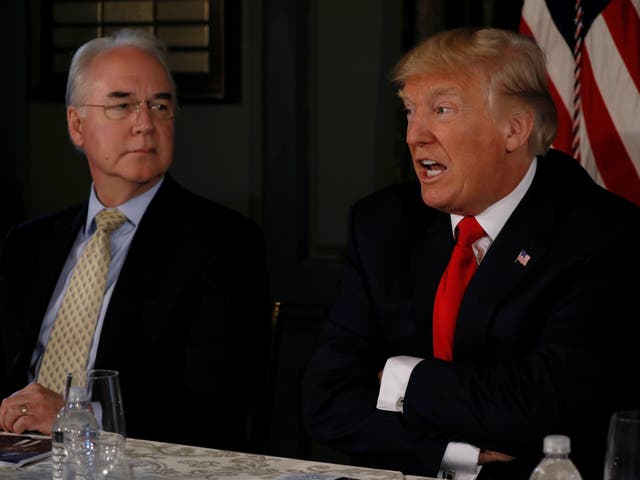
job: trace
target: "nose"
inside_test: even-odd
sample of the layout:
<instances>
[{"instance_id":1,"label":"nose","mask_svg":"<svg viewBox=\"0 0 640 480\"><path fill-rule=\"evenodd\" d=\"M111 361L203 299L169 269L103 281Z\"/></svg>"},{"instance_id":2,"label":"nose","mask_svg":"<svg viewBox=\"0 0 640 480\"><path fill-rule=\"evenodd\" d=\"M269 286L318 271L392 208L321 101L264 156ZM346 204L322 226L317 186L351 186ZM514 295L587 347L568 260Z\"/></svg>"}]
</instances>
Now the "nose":
<instances>
[{"instance_id":1,"label":"nose","mask_svg":"<svg viewBox=\"0 0 640 480\"><path fill-rule=\"evenodd\" d=\"M430 127L430 123L423 113L422 115L419 110L416 110L407 121L406 139L406 143L411 146L419 146L428 144L434 141L434 136Z\"/></svg>"},{"instance_id":2,"label":"nose","mask_svg":"<svg viewBox=\"0 0 640 480\"><path fill-rule=\"evenodd\" d=\"M150 133L155 129L155 125L152 118L150 109L147 101L139 101L135 112L133 116L135 120L133 128L135 134L144 133Z\"/></svg>"}]
</instances>

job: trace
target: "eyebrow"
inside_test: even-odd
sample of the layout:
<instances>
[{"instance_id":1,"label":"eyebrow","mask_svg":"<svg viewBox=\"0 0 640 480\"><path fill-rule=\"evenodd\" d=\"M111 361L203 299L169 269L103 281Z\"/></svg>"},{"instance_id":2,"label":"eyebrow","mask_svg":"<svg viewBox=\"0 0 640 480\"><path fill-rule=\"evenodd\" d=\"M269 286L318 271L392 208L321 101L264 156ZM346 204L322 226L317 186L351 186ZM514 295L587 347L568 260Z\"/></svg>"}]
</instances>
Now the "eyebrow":
<instances>
[{"instance_id":1,"label":"eyebrow","mask_svg":"<svg viewBox=\"0 0 640 480\"><path fill-rule=\"evenodd\" d=\"M119 91L115 91L107 93L107 98L113 98L117 99L124 98L128 98L133 96L133 93L129 92ZM156 99L173 100L173 95L168 92L160 92L152 95L151 99Z\"/></svg>"},{"instance_id":2,"label":"eyebrow","mask_svg":"<svg viewBox=\"0 0 640 480\"><path fill-rule=\"evenodd\" d=\"M132 96L132 92L114 91L113 92L109 92L106 96L108 97L106 98L124 98Z\"/></svg>"},{"instance_id":3,"label":"eyebrow","mask_svg":"<svg viewBox=\"0 0 640 480\"><path fill-rule=\"evenodd\" d=\"M433 91L431 94L432 97L447 96L461 96L461 93L459 88L455 87L442 87Z\"/></svg>"},{"instance_id":4,"label":"eyebrow","mask_svg":"<svg viewBox=\"0 0 640 480\"><path fill-rule=\"evenodd\" d=\"M460 89L454 86L446 86L437 88L431 92L428 93L427 98L434 98L444 96L455 96L460 97L461 93ZM397 93L398 97L403 101L407 101L408 99L403 89L399 89Z\"/></svg>"},{"instance_id":5,"label":"eyebrow","mask_svg":"<svg viewBox=\"0 0 640 480\"><path fill-rule=\"evenodd\" d=\"M159 93L157 93L152 96L152 98L157 99L173 100L173 97L171 93L163 92Z\"/></svg>"}]
</instances>

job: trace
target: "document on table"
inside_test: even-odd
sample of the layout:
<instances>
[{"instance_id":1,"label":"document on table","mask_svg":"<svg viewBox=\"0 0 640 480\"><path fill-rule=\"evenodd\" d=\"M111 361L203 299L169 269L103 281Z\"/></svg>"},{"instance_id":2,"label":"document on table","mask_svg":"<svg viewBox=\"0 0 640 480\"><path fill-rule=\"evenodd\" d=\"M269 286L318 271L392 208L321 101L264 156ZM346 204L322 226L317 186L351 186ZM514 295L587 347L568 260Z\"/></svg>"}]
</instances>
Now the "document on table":
<instances>
[{"instance_id":1,"label":"document on table","mask_svg":"<svg viewBox=\"0 0 640 480\"><path fill-rule=\"evenodd\" d=\"M6 465L18 467L41 459L50 455L51 451L51 438L39 435L17 435L2 432L0 435L0 465Z\"/></svg>"}]
</instances>

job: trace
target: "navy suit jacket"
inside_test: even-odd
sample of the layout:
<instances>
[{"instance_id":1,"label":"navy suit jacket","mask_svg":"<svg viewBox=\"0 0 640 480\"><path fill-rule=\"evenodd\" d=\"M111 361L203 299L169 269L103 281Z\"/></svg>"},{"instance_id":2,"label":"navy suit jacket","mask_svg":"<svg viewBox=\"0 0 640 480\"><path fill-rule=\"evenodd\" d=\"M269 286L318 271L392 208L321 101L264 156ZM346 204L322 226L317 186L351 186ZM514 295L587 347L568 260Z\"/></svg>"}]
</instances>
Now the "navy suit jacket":
<instances>
[{"instance_id":1,"label":"navy suit jacket","mask_svg":"<svg viewBox=\"0 0 640 480\"><path fill-rule=\"evenodd\" d=\"M243 449L247 447L247 422L263 382L269 338L269 320L266 266L261 232L253 222L230 210L186 191L168 175L142 218L119 276L104 319L95 367L118 370L120 374L128 436L221 448ZM23 224L9 232L0 250L0 395L6 396L26 385L29 365L44 314L61 270L76 237L86 218L86 204Z\"/></svg>"},{"instance_id":2,"label":"navy suit jacket","mask_svg":"<svg viewBox=\"0 0 640 480\"><path fill-rule=\"evenodd\" d=\"M485 466L479 478L526 479L542 455L542 441L545 434L562 433L571 436L574 459L585 479L602 477L607 423L613 410L640 406L633 378L637 375L638 316L636 310L640 264L637 248L640 231L640 209L597 186L575 160L553 151L540 159L532 185L503 228L479 266L463 298L455 332L452 364L434 359L432 345L432 312L436 290L453 248L449 215L424 205L418 184L397 185L361 200L351 209L347 260L339 293L306 373L304 385L305 420L312 436L352 455L356 463L401 470L406 473L436 476L447 443L456 440L517 457L515 462ZM388 358L400 354L425 358L412 372L404 400L404 414L375 409L379 386L377 376ZM531 257L526 266L515 260L523 249Z\"/></svg>"}]
</instances>

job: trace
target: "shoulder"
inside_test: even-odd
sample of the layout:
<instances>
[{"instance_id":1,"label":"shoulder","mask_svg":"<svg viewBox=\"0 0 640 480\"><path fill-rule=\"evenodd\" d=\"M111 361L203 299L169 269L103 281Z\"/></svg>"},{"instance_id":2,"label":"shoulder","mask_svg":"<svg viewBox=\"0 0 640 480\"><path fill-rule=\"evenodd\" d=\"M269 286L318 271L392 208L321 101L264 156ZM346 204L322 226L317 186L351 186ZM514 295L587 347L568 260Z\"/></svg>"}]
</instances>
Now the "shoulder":
<instances>
[{"instance_id":1,"label":"shoulder","mask_svg":"<svg viewBox=\"0 0 640 480\"><path fill-rule=\"evenodd\" d=\"M86 205L81 205L76 207L28 220L13 227L9 230L2 241L0 249L0 271L4 272L11 271L20 273L29 271L29 264L34 265L39 262L47 261L72 243L76 236L86 215Z\"/></svg>"},{"instance_id":2,"label":"shoulder","mask_svg":"<svg viewBox=\"0 0 640 480\"><path fill-rule=\"evenodd\" d=\"M539 157L539 163L540 175L536 177L540 181L538 190L543 191L542 195L554 201L560 220L578 230L583 230L591 236L597 236L601 234L605 236L614 237L616 233L620 233L629 228L638 229L640 224L640 207L599 185L594 181L586 170L574 159L553 149L543 157Z\"/></svg>"},{"instance_id":3,"label":"shoulder","mask_svg":"<svg viewBox=\"0 0 640 480\"><path fill-rule=\"evenodd\" d=\"M185 233L192 232L202 235L212 234L229 236L250 235L260 235L260 228L257 223L240 213L209 199L205 198L190 191L180 185L172 177L167 177L145 214L145 220L149 223L169 222L180 227Z\"/></svg>"},{"instance_id":4,"label":"shoulder","mask_svg":"<svg viewBox=\"0 0 640 480\"><path fill-rule=\"evenodd\" d=\"M404 218L427 213L430 210L422 201L419 184L415 182L406 182L386 187L358 200L351 208L351 214L356 217L360 221L382 221L387 220L391 221L394 219L400 220Z\"/></svg>"},{"instance_id":5,"label":"shoulder","mask_svg":"<svg viewBox=\"0 0 640 480\"><path fill-rule=\"evenodd\" d=\"M85 203L66 208L66 209L29 219L12 227L7 234L6 238L18 239L21 241L29 241L30 239L36 241L43 241L49 239L54 234L71 231L76 225L80 225L86 215L86 201Z\"/></svg>"},{"instance_id":6,"label":"shoulder","mask_svg":"<svg viewBox=\"0 0 640 480\"><path fill-rule=\"evenodd\" d=\"M391 244L410 242L423 238L428 227L435 219L447 214L431 208L424 204L421 196L420 185L416 182L409 182L394 185L375 192L357 201L350 210L349 223L349 234L352 240L358 238L370 244L376 243Z\"/></svg>"},{"instance_id":7,"label":"shoulder","mask_svg":"<svg viewBox=\"0 0 640 480\"><path fill-rule=\"evenodd\" d=\"M543 157L539 157L539 166L544 182L548 185L559 195L572 206L587 204L593 208L600 204L599 210L611 208L615 211L619 211L634 215L640 213L640 208L629 201L599 185L593 180L585 168L578 161L563 153L552 149Z\"/></svg>"}]
</instances>

